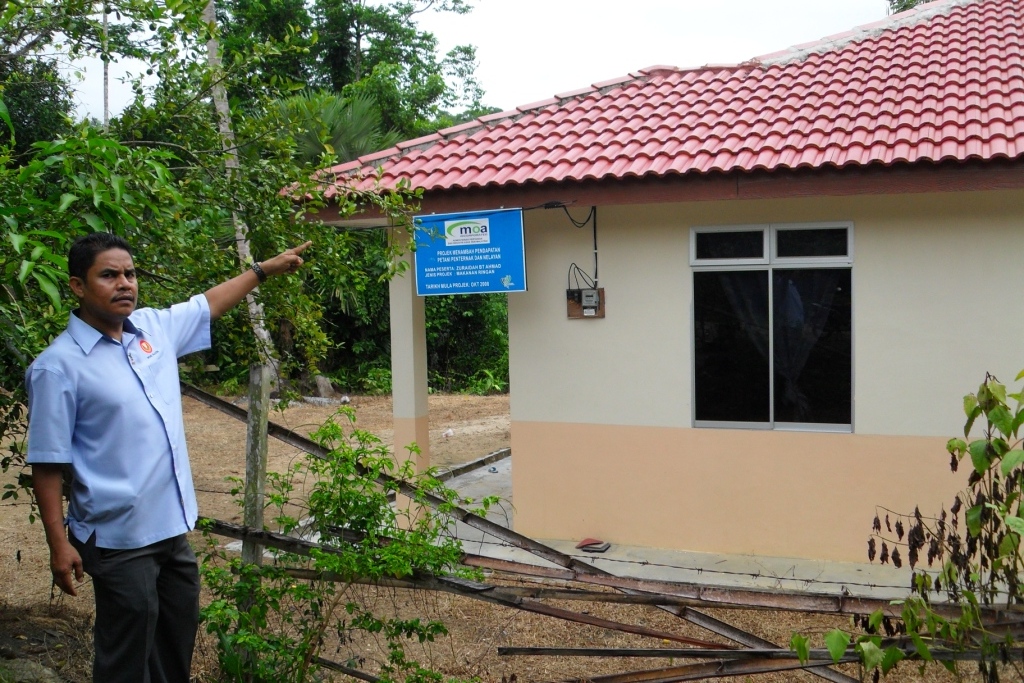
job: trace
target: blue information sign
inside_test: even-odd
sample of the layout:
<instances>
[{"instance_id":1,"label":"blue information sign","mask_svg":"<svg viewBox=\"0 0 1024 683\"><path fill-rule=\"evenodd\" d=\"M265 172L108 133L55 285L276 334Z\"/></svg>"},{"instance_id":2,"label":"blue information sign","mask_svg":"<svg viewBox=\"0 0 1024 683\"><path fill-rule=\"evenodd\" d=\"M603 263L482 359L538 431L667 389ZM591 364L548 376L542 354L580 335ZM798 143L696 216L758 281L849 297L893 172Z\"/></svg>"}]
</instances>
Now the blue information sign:
<instances>
[{"instance_id":1,"label":"blue information sign","mask_svg":"<svg viewBox=\"0 0 1024 683\"><path fill-rule=\"evenodd\" d=\"M416 216L414 220L416 249L415 256L417 294L421 296L526 291L526 273L522 213L522 209L503 209L499 210Z\"/></svg>"}]
</instances>

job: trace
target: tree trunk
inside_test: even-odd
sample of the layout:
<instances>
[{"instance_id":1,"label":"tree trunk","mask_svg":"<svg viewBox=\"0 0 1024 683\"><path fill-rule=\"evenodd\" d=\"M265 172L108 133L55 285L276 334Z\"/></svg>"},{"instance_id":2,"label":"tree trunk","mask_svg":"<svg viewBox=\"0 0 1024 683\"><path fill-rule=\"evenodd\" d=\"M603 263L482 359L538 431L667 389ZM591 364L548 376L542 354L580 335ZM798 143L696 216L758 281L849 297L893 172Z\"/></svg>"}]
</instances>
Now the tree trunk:
<instances>
[{"instance_id":1,"label":"tree trunk","mask_svg":"<svg viewBox=\"0 0 1024 683\"><path fill-rule=\"evenodd\" d=\"M262 305L251 292L246 298L252 329L258 345L260 362L250 368L249 401L249 415L246 444L246 475L243 517L247 526L263 529L263 496L266 473L267 428L269 409L269 388L278 379L272 362L274 355L273 341L265 325ZM226 172L230 182L238 175L239 163L227 94L221 78L222 67L219 43L216 34L215 0L208 0L202 16L210 31L207 47L208 62L213 80L212 96L218 117L218 125L224 153ZM232 218L239 261L244 267L252 261L247 227L237 211L237 207L232 207ZM261 564L262 547L247 541L243 546L243 559L247 562Z\"/></svg>"}]
</instances>

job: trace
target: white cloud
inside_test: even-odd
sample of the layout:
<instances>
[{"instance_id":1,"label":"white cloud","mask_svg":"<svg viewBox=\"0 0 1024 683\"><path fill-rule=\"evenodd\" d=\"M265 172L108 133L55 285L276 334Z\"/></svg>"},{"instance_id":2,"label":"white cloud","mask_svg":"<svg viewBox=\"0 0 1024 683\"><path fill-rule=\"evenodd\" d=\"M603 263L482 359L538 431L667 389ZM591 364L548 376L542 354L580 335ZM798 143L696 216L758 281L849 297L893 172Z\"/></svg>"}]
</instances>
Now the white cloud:
<instances>
[{"instance_id":1,"label":"white cloud","mask_svg":"<svg viewBox=\"0 0 1024 683\"><path fill-rule=\"evenodd\" d=\"M477 76L486 92L484 103L508 109L620 76L656 64L685 67L716 63L733 63L818 39L887 17L887 0L627 0L476 0L476 8L468 15L424 13L419 25L437 35L443 52L458 44L476 44L478 61ZM78 114L102 117L102 69L98 59L85 63L87 77L77 88ZM143 63L124 62L111 65L111 113L118 114L132 99L130 84L119 82L128 71L138 73L146 68Z\"/></svg>"},{"instance_id":2,"label":"white cloud","mask_svg":"<svg viewBox=\"0 0 1024 683\"><path fill-rule=\"evenodd\" d=\"M487 93L484 102L509 109L655 65L687 67L715 63L735 63L886 18L888 3L884 0L608 0L480 0L470 15L425 14L420 25L436 34L444 51L462 42L477 45L478 66L477 75Z\"/></svg>"}]
</instances>

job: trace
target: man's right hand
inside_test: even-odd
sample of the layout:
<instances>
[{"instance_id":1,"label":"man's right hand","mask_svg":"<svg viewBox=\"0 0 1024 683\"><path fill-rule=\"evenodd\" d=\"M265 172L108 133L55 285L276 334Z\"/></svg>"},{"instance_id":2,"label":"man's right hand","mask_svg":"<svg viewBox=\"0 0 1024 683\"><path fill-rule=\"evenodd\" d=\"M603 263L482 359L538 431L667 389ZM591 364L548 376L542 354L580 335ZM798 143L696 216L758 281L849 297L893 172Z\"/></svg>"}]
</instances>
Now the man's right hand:
<instances>
[{"instance_id":1,"label":"man's right hand","mask_svg":"<svg viewBox=\"0 0 1024 683\"><path fill-rule=\"evenodd\" d=\"M77 591L71 577L81 583L84 577L82 561L79 552L66 540L63 544L51 548L50 561L54 584L67 594L77 597Z\"/></svg>"},{"instance_id":2,"label":"man's right hand","mask_svg":"<svg viewBox=\"0 0 1024 683\"><path fill-rule=\"evenodd\" d=\"M54 584L64 592L73 596L77 595L72 576L80 582L83 580L83 567L80 555L69 541L64 523L62 488L63 474L61 465L34 463L32 467L33 487L48 545L50 549L50 561Z\"/></svg>"}]
</instances>

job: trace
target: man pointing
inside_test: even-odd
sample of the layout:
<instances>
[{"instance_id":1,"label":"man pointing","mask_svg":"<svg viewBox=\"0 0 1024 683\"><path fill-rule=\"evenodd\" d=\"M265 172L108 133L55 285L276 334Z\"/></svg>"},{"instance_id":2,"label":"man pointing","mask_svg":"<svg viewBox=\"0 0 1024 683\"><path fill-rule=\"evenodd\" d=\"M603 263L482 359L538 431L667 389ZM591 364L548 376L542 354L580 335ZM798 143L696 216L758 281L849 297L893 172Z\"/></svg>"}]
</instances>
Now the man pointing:
<instances>
[{"instance_id":1,"label":"man pointing","mask_svg":"<svg viewBox=\"0 0 1024 683\"><path fill-rule=\"evenodd\" d=\"M184 302L165 309L136 308L138 285L130 245L120 237L100 232L81 237L72 244L68 257L69 285L80 306L70 315L68 326L30 366L25 376L29 399L28 461L32 466L34 489L49 547L54 584L74 596L85 571L92 576L96 601L94 682L188 682L198 620L199 579L196 559L184 535L196 525L197 509L183 427L177 358L210 347L210 322L225 313L268 277L297 271L309 242L284 252ZM70 465L71 493L66 520L62 500L63 469Z\"/></svg>"}]
</instances>

